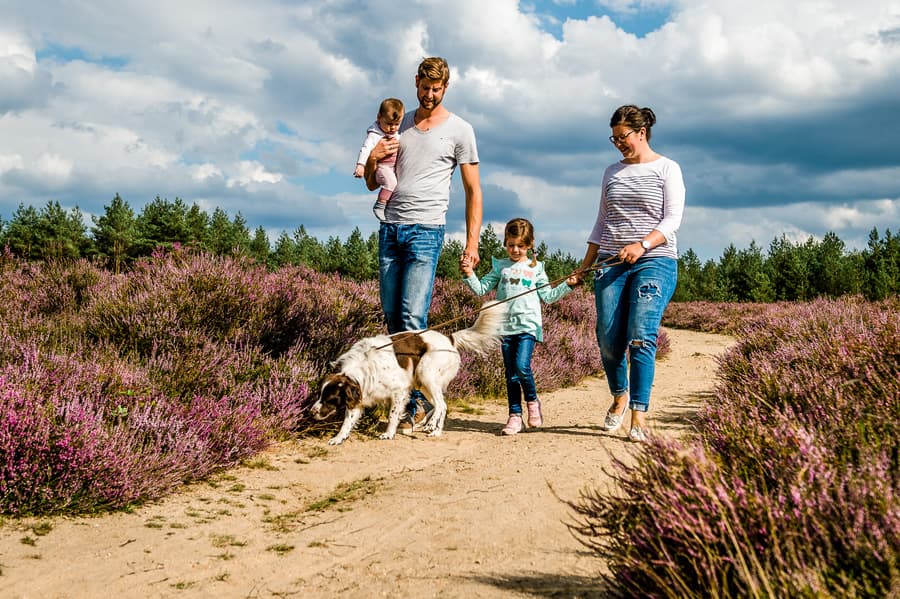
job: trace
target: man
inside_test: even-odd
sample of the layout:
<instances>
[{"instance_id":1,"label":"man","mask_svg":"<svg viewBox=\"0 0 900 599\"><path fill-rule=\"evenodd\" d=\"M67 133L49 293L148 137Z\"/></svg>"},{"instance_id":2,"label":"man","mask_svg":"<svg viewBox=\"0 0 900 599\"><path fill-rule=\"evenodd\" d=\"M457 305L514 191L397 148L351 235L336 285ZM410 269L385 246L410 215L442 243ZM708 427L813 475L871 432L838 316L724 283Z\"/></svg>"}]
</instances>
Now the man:
<instances>
[{"instance_id":1,"label":"man","mask_svg":"<svg viewBox=\"0 0 900 599\"><path fill-rule=\"evenodd\" d=\"M458 164L466 199L466 244L460 261L474 267L479 263L478 250L483 208L475 133L470 124L444 107L442 101L449 83L449 66L442 57L429 57L420 62L415 80L418 104L417 110L406 113L399 130L399 138L384 138L373 148L365 165L364 175L368 189L373 191L379 187L375 177L377 163L386 156L397 154L396 167L398 181L379 229L379 271L380 299L389 333L426 329L436 268L442 247L453 172ZM415 419L415 401L410 401L409 416Z\"/></svg>"}]
</instances>

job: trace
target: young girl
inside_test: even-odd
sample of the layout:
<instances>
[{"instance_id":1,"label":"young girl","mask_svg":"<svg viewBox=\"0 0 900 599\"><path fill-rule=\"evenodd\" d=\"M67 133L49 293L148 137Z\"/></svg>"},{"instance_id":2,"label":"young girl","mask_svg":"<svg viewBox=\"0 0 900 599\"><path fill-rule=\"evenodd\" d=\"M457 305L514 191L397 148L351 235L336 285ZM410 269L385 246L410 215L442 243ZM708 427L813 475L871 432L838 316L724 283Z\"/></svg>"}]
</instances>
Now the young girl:
<instances>
[{"instance_id":1,"label":"young girl","mask_svg":"<svg viewBox=\"0 0 900 599\"><path fill-rule=\"evenodd\" d=\"M471 263L464 260L461 267L466 282L476 294L483 295L496 287L498 301L517 296L508 302L508 318L503 328L502 346L509 407L509 417L501 435L515 435L523 430L522 394L527 405L528 424L529 428L539 428L543 422L540 402L538 398L531 366L531 361L535 343L543 341L541 310L540 302L553 303L568 294L577 282L576 276L569 277L565 285L542 287L549 282L542 263L534 259L534 233L532 224L527 219L517 218L506 223L503 243L510 259L493 259L491 271L479 280L474 274ZM525 292L543 287L532 293Z\"/></svg>"}]
</instances>

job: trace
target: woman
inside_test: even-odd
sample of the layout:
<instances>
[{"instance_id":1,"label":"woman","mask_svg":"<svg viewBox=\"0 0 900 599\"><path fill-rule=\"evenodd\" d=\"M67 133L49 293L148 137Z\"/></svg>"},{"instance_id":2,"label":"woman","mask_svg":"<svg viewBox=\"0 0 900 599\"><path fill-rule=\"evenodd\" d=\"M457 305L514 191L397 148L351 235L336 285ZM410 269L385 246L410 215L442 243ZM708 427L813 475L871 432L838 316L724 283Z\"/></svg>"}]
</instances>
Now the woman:
<instances>
[{"instance_id":1,"label":"woman","mask_svg":"<svg viewBox=\"0 0 900 599\"><path fill-rule=\"evenodd\" d=\"M599 211L580 270L584 271L598 261L623 262L596 272L594 285L597 314L597 335L603 365L613 400L604 420L604 428L612 433L621 426L627 409L631 407L630 440L638 442L644 441L648 432L646 419L654 376L658 331L663 313L674 291L677 279L677 261L676 232L680 224L684 205L685 191L681 169L676 162L655 152L649 144L656 117L650 108L625 105L615 110L610 121L611 133L610 140L622 154L622 160L609 166L603 176Z\"/></svg>"}]
</instances>

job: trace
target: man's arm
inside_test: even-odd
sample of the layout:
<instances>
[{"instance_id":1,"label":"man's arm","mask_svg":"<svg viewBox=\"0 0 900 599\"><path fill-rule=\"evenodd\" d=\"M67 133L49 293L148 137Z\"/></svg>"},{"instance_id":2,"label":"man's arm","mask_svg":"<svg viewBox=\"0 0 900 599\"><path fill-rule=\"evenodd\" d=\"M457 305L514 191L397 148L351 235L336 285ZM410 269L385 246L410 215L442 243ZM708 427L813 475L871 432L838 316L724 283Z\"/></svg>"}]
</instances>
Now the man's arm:
<instances>
[{"instance_id":1,"label":"man's arm","mask_svg":"<svg viewBox=\"0 0 900 599\"><path fill-rule=\"evenodd\" d=\"M365 166L364 176L367 187L371 192L380 187L375 177L378 162L386 156L396 153L399 148L399 142L396 138L384 137L374 146L366 161Z\"/></svg>"},{"instance_id":2,"label":"man's arm","mask_svg":"<svg viewBox=\"0 0 900 599\"><path fill-rule=\"evenodd\" d=\"M478 163L459 164L459 166L466 199L466 244L461 260L473 269L481 261L478 254L483 212L483 202Z\"/></svg>"}]
</instances>

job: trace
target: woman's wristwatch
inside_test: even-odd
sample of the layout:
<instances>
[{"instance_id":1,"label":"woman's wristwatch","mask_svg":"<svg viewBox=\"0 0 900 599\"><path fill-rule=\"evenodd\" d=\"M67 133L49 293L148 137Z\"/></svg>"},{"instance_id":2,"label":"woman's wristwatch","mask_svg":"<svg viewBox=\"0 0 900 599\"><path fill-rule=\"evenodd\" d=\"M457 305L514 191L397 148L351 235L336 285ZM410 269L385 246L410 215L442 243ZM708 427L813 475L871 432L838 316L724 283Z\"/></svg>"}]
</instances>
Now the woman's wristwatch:
<instances>
[{"instance_id":1,"label":"woman's wristwatch","mask_svg":"<svg viewBox=\"0 0 900 599\"><path fill-rule=\"evenodd\" d=\"M650 250L652 246L651 247L651 243L647 240L645 239L640 240L640 244L645 251L645 252Z\"/></svg>"}]
</instances>

